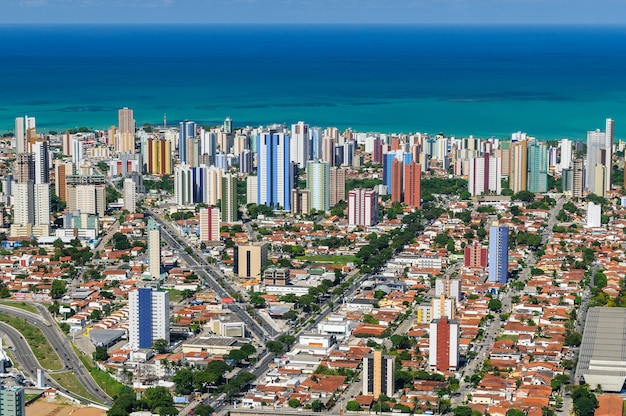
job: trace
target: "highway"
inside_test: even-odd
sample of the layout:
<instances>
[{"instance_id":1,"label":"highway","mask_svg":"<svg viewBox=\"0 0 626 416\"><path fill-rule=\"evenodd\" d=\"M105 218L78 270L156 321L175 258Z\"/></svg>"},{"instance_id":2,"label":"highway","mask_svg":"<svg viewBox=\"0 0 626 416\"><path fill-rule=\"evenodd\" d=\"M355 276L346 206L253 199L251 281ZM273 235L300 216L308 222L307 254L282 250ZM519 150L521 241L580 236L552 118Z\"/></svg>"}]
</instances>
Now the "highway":
<instances>
[{"instance_id":1,"label":"highway","mask_svg":"<svg viewBox=\"0 0 626 416\"><path fill-rule=\"evenodd\" d=\"M71 370L88 392L106 404L112 403L112 399L102 390L93 379L76 354L69 341L54 322L47 309L44 305L32 303L39 311L41 316L24 310L4 305L2 307L2 312L9 315L25 320L25 321L38 327L56 352L67 370ZM31 369L40 366L38 362L35 360L36 365L27 368Z\"/></svg>"},{"instance_id":2,"label":"highway","mask_svg":"<svg viewBox=\"0 0 626 416\"><path fill-rule=\"evenodd\" d=\"M220 278L226 284L226 279L224 275L212 265L207 262L201 255L198 255L199 261L193 256L188 254L185 250L188 246L181 244L172 232L170 225L159 216L150 211L145 211L151 214L151 217L157 221L161 227L161 238L169 245L173 248L179 251L178 255L186 262L189 267L194 268L203 279L206 285L210 287L219 297L224 298L231 297L230 293L216 281ZM246 310L238 304L234 303L226 306L245 323L249 331L261 340L265 340L275 338L275 336L269 336L276 331L269 324L261 319L259 323L249 315ZM232 292L237 292L237 289L228 285Z\"/></svg>"}]
</instances>

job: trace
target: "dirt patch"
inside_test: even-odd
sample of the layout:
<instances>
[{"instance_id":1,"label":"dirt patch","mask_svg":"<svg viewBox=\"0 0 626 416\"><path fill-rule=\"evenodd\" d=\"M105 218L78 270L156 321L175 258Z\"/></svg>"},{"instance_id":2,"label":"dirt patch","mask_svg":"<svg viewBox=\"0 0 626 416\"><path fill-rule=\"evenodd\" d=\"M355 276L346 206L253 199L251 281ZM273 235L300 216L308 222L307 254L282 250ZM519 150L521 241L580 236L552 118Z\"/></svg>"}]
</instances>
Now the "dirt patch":
<instances>
[{"instance_id":1,"label":"dirt patch","mask_svg":"<svg viewBox=\"0 0 626 416\"><path fill-rule=\"evenodd\" d=\"M26 407L26 416L101 416L105 416L106 412L99 409L87 407L80 407L55 400L49 402L47 398L42 398Z\"/></svg>"}]
</instances>

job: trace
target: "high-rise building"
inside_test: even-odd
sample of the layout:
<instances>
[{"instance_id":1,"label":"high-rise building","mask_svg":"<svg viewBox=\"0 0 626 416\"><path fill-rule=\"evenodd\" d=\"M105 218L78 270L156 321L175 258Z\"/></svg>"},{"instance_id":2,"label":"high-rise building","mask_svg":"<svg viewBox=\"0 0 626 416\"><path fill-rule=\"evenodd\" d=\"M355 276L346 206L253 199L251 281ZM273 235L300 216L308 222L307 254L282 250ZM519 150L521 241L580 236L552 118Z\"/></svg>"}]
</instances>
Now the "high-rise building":
<instances>
[{"instance_id":1,"label":"high-rise building","mask_svg":"<svg viewBox=\"0 0 626 416\"><path fill-rule=\"evenodd\" d=\"M403 176L403 162L395 158L391 164L392 179L391 180L391 202L402 202Z\"/></svg>"},{"instance_id":2,"label":"high-rise building","mask_svg":"<svg viewBox=\"0 0 626 416\"><path fill-rule=\"evenodd\" d=\"M26 414L25 405L24 388L18 386L6 387L4 385L0 385L0 416L25 416Z\"/></svg>"},{"instance_id":3,"label":"high-rise building","mask_svg":"<svg viewBox=\"0 0 626 416\"><path fill-rule=\"evenodd\" d=\"M456 303L455 298L447 297L443 294L441 294L432 298L432 319L439 319L445 317L451 320L456 319Z\"/></svg>"},{"instance_id":4,"label":"high-rise building","mask_svg":"<svg viewBox=\"0 0 626 416\"><path fill-rule=\"evenodd\" d=\"M154 175L170 175L172 172L172 165L171 144L170 140L153 138L148 138L145 142L145 144L142 148L144 154L145 166L145 172Z\"/></svg>"},{"instance_id":5,"label":"high-rise building","mask_svg":"<svg viewBox=\"0 0 626 416\"><path fill-rule=\"evenodd\" d=\"M488 251L479 242L475 242L471 245L467 245L464 250L464 266L472 268L483 268L487 267L487 257Z\"/></svg>"},{"instance_id":6,"label":"high-rise building","mask_svg":"<svg viewBox=\"0 0 626 416\"><path fill-rule=\"evenodd\" d=\"M55 170L55 192L61 201L67 202L67 189L66 176L73 174L73 164L70 162L63 162L57 159L55 162L56 163Z\"/></svg>"},{"instance_id":7,"label":"high-rise building","mask_svg":"<svg viewBox=\"0 0 626 416\"><path fill-rule=\"evenodd\" d=\"M187 147L188 139L196 137L196 124L192 121L185 120L179 123L179 133L178 150L179 160L183 163L187 163L187 158L188 154Z\"/></svg>"},{"instance_id":8,"label":"high-rise building","mask_svg":"<svg viewBox=\"0 0 626 416\"><path fill-rule=\"evenodd\" d=\"M582 198L584 194L585 185L584 181L585 179L584 164L581 159L575 159L572 163L572 196L576 198Z\"/></svg>"},{"instance_id":9,"label":"high-rise building","mask_svg":"<svg viewBox=\"0 0 626 416\"><path fill-rule=\"evenodd\" d=\"M33 154L35 173L35 183L38 184L50 183L50 165L51 157L49 149L49 142L45 140L37 140L33 145Z\"/></svg>"},{"instance_id":10,"label":"high-rise building","mask_svg":"<svg viewBox=\"0 0 626 416\"><path fill-rule=\"evenodd\" d=\"M177 206L188 206L193 204L194 186L191 167L185 163L177 165L174 170L174 195Z\"/></svg>"},{"instance_id":11,"label":"high-rise building","mask_svg":"<svg viewBox=\"0 0 626 416\"><path fill-rule=\"evenodd\" d=\"M482 156L468 159L468 190L472 196L476 196L489 193L501 194L501 159L487 153Z\"/></svg>"},{"instance_id":12,"label":"high-rise building","mask_svg":"<svg viewBox=\"0 0 626 416\"><path fill-rule=\"evenodd\" d=\"M508 226L502 226L495 223L490 227L489 240L489 282L494 283L506 284L508 275Z\"/></svg>"},{"instance_id":13,"label":"high-rise building","mask_svg":"<svg viewBox=\"0 0 626 416\"><path fill-rule=\"evenodd\" d=\"M159 279L161 274L161 257L160 234L160 227L156 221L152 219L149 219L147 228L148 238L148 270L152 279Z\"/></svg>"},{"instance_id":14,"label":"high-rise building","mask_svg":"<svg viewBox=\"0 0 626 416\"><path fill-rule=\"evenodd\" d=\"M429 335L429 366L432 371L447 372L456 370L459 363L459 348L460 326L458 321L450 320L447 317L431 320Z\"/></svg>"},{"instance_id":15,"label":"high-rise building","mask_svg":"<svg viewBox=\"0 0 626 416\"><path fill-rule=\"evenodd\" d=\"M295 188L292 189L291 204L291 213L294 215L308 215L311 210L311 191L307 189L299 189Z\"/></svg>"},{"instance_id":16,"label":"high-rise building","mask_svg":"<svg viewBox=\"0 0 626 416\"><path fill-rule=\"evenodd\" d=\"M221 209L221 217L223 222L230 224L237 221L238 206L237 193L237 180L235 176L229 173L223 175L222 182Z\"/></svg>"},{"instance_id":17,"label":"high-rise building","mask_svg":"<svg viewBox=\"0 0 626 416\"><path fill-rule=\"evenodd\" d=\"M223 131L228 134L231 134L233 131L233 126L232 119L229 117L228 117L224 120L223 127Z\"/></svg>"},{"instance_id":18,"label":"high-rise building","mask_svg":"<svg viewBox=\"0 0 626 416\"><path fill-rule=\"evenodd\" d=\"M41 184L34 184L33 194L34 198L33 202L34 220L34 225L48 227L49 230L51 213L50 206L50 185L46 182Z\"/></svg>"},{"instance_id":19,"label":"high-rise building","mask_svg":"<svg viewBox=\"0 0 626 416\"><path fill-rule=\"evenodd\" d=\"M321 148L322 155L321 159L326 162L328 162L331 166L335 166L335 155L334 151L335 147L335 141L332 137L324 136L322 140L322 150Z\"/></svg>"},{"instance_id":20,"label":"high-rise building","mask_svg":"<svg viewBox=\"0 0 626 416\"><path fill-rule=\"evenodd\" d=\"M600 196L606 196L606 192L611 189L612 149L614 123L612 119L606 119L606 123L605 132L598 130L587 132L587 157L585 186L589 193L594 193Z\"/></svg>"},{"instance_id":21,"label":"high-rise building","mask_svg":"<svg viewBox=\"0 0 626 416\"><path fill-rule=\"evenodd\" d=\"M318 161L308 161L306 169L307 187L310 191L310 208L320 211L328 211L330 208L330 165L328 162Z\"/></svg>"},{"instance_id":22,"label":"high-rise building","mask_svg":"<svg viewBox=\"0 0 626 416\"><path fill-rule=\"evenodd\" d=\"M294 173L292 164L290 160L290 137L280 128L278 129L272 129L261 132L257 138L258 160L258 204L264 204L278 209L289 210L291 209L290 203L291 193L293 186Z\"/></svg>"},{"instance_id":23,"label":"high-rise building","mask_svg":"<svg viewBox=\"0 0 626 416\"><path fill-rule=\"evenodd\" d=\"M136 210L136 202L137 188L135 182L129 178L125 178L123 185L123 193L124 203L123 208L130 213L134 213Z\"/></svg>"},{"instance_id":24,"label":"high-rise building","mask_svg":"<svg viewBox=\"0 0 626 416\"><path fill-rule=\"evenodd\" d=\"M389 355L383 355L381 350L375 350L363 358L362 373L363 386L362 390L364 395L373 395L376 400L382 394L392 398L395 389L394 382L395 358Z\"/></svg>"},{"instance_id":25,"label":"high-rise building","mask_svg":"<svg viewBox=\"0 0 626 416\"><path fill-rule=\"evenodd\" d=\"M393 184L393 176L392 172L394 160L396 160L396 153L387 153L383 155L383 185L387 186L389 190Z\"/></svg>"},{"instance_id":26,"label":"high-rise building","mask_svg":"<svg viewBox=\"0 0 626 416\"><path fill-rule=\"evenodd\" d=\"M522 191L527 189L527 159L528 155L527 148L527 140L522 140L522 141L511 143L511 158L510 171L511 173L509 179L510 185L510 189L515 193Z\"/></svg>"},{"instance_id":27,"label":"high-rise building","mask_svg":"<svg viewBox=\"0 0 626 416\"><path fill-rule=\"evenodd\" d=\"M443 296L455 299L457 302L461 300L461 281L460 279L445 277L447 278L437 278L435 284L435 296Z\"/></svg>"},{"instance_id":28,"label":"high-rise building","mask_svg":"<svg viewBox=\"0 0 626 416\"><path fill-rule=\"evenodd\" d=\"M562 139L559 143L560 154L560 158L559 167L561 171L565 169L570 169L572 161L572 153L573 155L572 149L573 149L572 145L572 141L568 139Z\"/></svg>"},{"instance_id":29,"label":"high-rise building","mask_svg":"<svg viewBox=\"0 0 626 416\"><path fill-rule=\"evenodd\" d=\"M50 229L50 184L35 184L31 181L27 182L17 183L13 184L13 224L11 228L11 236L13 237L33 234L39 236L48 236Z\"/></svg>"},{"instance_id":30,"label":"high-rise building","mask_svg":"<svg viewBox=\"0 0 626 416\"><path fill-rule=\"evenodd\" d=\"M348 222L350 226L374 226L378 221L378 195L376 191L361 188L357 188L349 192L348 197Z\"/></svg>"},{"instance_id":31,"label":"high-rise building","mask_svg":"<svg viewBox=\"0 0 626 416\"><path fill-rule=\"evenodd\" d=\"M246 180L246 203L249 204L254 203L255 205L258 201L258 176L249 175Z\"/></svg>"},{"instance_id":32,"label":"high-rise building","mask_svg":"<svg viewBox=\"0 0 626 416\"><path fill-rule=\"evenodd\" d=\"M220 210L215 207L209 207L207 208L201 208L199 212L200 232L200 241L206 243L220 241Z\"/></svg>"},{"instance_id":33,"label":"high-rise building","mask_svg":"<svg viewBox=\"0 0 626 416\"><path fill-rule=\"evenodd\" d=\"M73 211L77 210L89 214L95 214L102 218L105 214L106 210L106 178L102 175L66 175L67 207L69 211Z\"/></svg>"},{"instance_id":34,"label":"high-rise building","mask_svg":"<svg viewBox=\"0 0 626 416\"><path fill-rule=\"evenodd\" d=\"M131 349L136 350L138 349L151 348L155 341L161 339L170 342L169 301L169 293L165 291L159 291L148 288L141 288L129 292L129 342Z\"/></svg>"},{"instance_id":35,"label":"high-rise building","mask_svg":"<svg viewBox=\"0 0 626 416\"><path fill-rule=\"evenodd\" d=\"M597 227L601 227L602 223L601 222L601 205L595 204L592 202L588 202L587 207L587 227L592 228Z\"/></svg>"},{"instance_id":36,"label":"high-rise building","mask_svg":"<svg viewBox=\"0 0 626 416\"><path fill-rule=\"evenodd\" d=\"M134 153L135 149L135 123L133 110L126 107L118 110L118 121L119 131L117 135L115 143L116 143L115 150L118 152L127 152Z\"/></svg>"},{"instance_id":37,"label":"high-rise building","mask_svg":"<svg viewBox=\"0 0 626 416\"><path fill-rule=\"evenodd\" d=\"M536 141L532 141L528 147L527 170L527 190L534 193L545 193L548 189L548 155L546 143L540 143Z\"/></svg>"},{"instance_id":38,"label":"high-rise building","mask_svg":"<svg viewBox=\"0 0 626 416\"><path fill-rule=\"evenodd\" d=\"M421 205L421 165L417 163L413 162L404 165L404 202L408 207L420 209Z\"/></svg>"},{"instance_id":39,"label":"high-rise building","mask_svg":"<svg viewBox=\"0 0 626 416\"><path fill-rule=\"evenodd\" d=\"M18 182L13 185L12 189L13 193L12 200L14 209L13 218L13 224L23 226L30 224L34 224L34 185L32 181L27 182Z\"/></svg>"},{"instance_id":40,"label":"high-rise building","mask_svg":"<svg viewBox=\"0 0 626 416\"><path fill-rule=\"evenodd\" d=\"M25 183L30 181L35 182L35 167L34 158L32 153L16 153L16 159L14 163L13 175L16 182L19 183Z\"/></svg>"},{"instance_id":41,"label":"high-rise building","mask_svg":"<svg viewBox=\"0 0 626 416\"><path fill-rule=\"evenodd\" d=\"M260 279L261 275L261 270L267 265L268 259L268 245L265 243L249 243L251 244L235 246L234 251L234 273L241 279Z\"/></svg>"},{"instance_id":42,"label":"high-rise building","mask_svg":"<svg viewBox=\"0 0 626 416\"><path fill-rule=\"evenodd\" d=\"M291 129L290 148L290 160L298 165L299 168L305 168L310 158L310 151L309 146L311 137L310 136L310 130L308 124L300 121L296 124L292 124Z\"/></svg>"},{"instance_id":43,"label":"high-rise building","mask_svg":"<svg viewBox=\"0 0 626 416\"><path fill-rule=\"evenodd\" d=\"M15 122L15 153L25 153L27 148L26 147L25 125L23 117L16 117Z\"/></svg>"},{"instance_id":44,"label":"high-rise building","mask_svg":"<svg viewBox=\"0 0 626 416\"><path fill-rule=\"evenodd\" d=\"M340 201L346 202L346 169L338 167L334 167L330 169L330 184L329 188L330 198L330 206L333 207Z\"/></svg>"},{"instance_id":45,"label":"high-rise building","mask_svg":"<svg viewBox=\"0 0 626 416\"><path fill-rule=\"evenodd\" d=\"M321 159L324 160L322 154L322 130L318 127L314 127L310 129L311 136L310 147L310 156L309 156L311 160L317 160Z\"/></svg>"}]
</instances>

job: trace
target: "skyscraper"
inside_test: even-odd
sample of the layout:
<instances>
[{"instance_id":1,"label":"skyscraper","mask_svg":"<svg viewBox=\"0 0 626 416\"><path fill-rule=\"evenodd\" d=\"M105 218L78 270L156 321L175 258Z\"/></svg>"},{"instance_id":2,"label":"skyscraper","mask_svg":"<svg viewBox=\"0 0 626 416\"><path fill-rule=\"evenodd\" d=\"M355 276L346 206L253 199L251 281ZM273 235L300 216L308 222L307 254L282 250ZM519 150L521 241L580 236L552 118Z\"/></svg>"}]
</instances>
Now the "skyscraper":
<instances>
[{"instance_id":1,"label":"skyscraper","mask_svg":"<svg viewBox=\"0 0 626 416\"><path fill-rule=\"evenodd\" d=\"M118 121L119 131L117 137L115 149L118 152L129 152L133 153L135 149L134 136L135 138L135 123L133 110L126 107L118 110Z\"/></svg>"},{"instance_id":2,"label":"skyscraper","mask_svg":"<svg viewBox=\"0 0 626 416\"><path fill-rule=\"evenodd\" d=\"M328 162L318 161L309 161L307 164L306 177L307 175L307 187L310 191L310 195L311 201L310 208L320 211L328 211L330 208L330 165Z\"/></svg>"},{"instance_id":3,"label":"skyscraper","mask_svg":"<svg viewBox=\"0 0 626 416\"><path fill-rule=\"evenodd\" d=\"M483 156L474 158L469 158L468 163L469 167L468 178L468 190L472 196L476 196L489 193L494 193L499 195L501 192L501 158L492 156L486 152Z\"/></svg>"},{"instance_id":4,"label":"skyscraper","mask_svg":"<svg viewBox=\"0 0 626 416\"><path fill-rule=\"evenodd\" d=\"M268 259L268 243L249 243L251 244L235 246L234 251L234 272L239 278L248 279L260 279L262 269L267 265Z\"/></svg>"},{"instance_id":5,"label":"skyscraper","mask_svg":"<svg viewBox=\"0 0 626 416\"><path fill-rule=\"evenodd\" d=\"M17 183L24 183L30 181L35 182L35 166L33 154L29 153L18 153L15 160L14 164L13 175Z\"/></svg>"},{"instance_id":6,"label":"skyscraper","mask_svg":"<svg viewBox=\"0 0 626 416\"><path fill-rule=\"evenodd\" d=\"M395 157L391 165L392 178L391 181L391 202L402 202L403 176L403 163Z\"/></svg>"},{"instance_id":7,"label":"skyscraper","mask_svg":"<svg viewBox=\"0 0 626 416\"><path fill-rule=\"evenodd\" d=\"M404 165L404 202L408 207L420 209L421 205L421 165L417 163L413 162Z\"/></svg>"},{"instance_id":8,"label":"skyscraper","mask_svg":"<svg viewBox=\"0 0 626 416\"><path fill-rule=\"evenodd\" d=\"M582 198L584 193L585 186L584 181L585 178L584 165L583 161L580 159L575 159L572 163L572 196L576 198Z\"/></svg>"},{"instance_id":9,"label":"skyscraper","mask_svg":"<svg viewBox=\"0 0 626 416\"><path fill-rule=\"evenodd\" d=\"M569 169L571 167L572 159L572 141L568 139L562 139L559 143L560 155L560 159L559 166L561 171L565 169Z\"/></svg>"},{"instance_id":10,"label":"skyscraper","mask_svg":"<svg viewBox=\"0 0 626 416\"><path fill-rule=\"evenodd\" d=\"M133 350L147 348L151 348L154 342L159 339L163 339L170 343L169 300L169 296L168 292L154 290L150 288L140 288L129 293L129 340L130 346Z\"/></svg>"},{"instance_id":11,"label":"skyscraper","mask_svg":"<svg viewBox=\"0 0 626 416\"><path fill-rule=\"evenodd\" d=\"M333 207L340 201L346 202L346 169L338 167L334 167L330 169L330 184L329 188L330 196L330 206Z\"/></svg>"},{"instance_id":12,"label":"skyscraper","mask_svg":"<svg viewBox=\"0 0 626 416\"><path fill-rule=\"evenodd\" d=\"M375 225L378 221L378 195L376 191L360 188L351 190L348 195L348 222L350 226L370 226Z\"/></svg>"},{"instance_id":13,"label":"skyscraper","mask_svg":"<svg viewBox=\"0 0 626 416\"><path fill-rule=\"evenodd\" d=\"M548 189L548 156L546 144L533 141L528 147L527 170L527 188L530 192L537 193L545 193Z\"/></svg>"},{"instance_id":14,"label":"skyscraper","mask_svg":"<svg viewBox=\"0 0 626 416\"><path fill-rule=\"evenodd\" d=\"M190 166L183 163L184 164L177 165L174 170L174 195L177 206L185 206L193 204L193 187L192 172Z\"/></svg>"},{"instance_id":15,"label":"skyscraper","mask_svg":"<svg viewBox=\"0 0 626 416\"><path fill-rule=\"evenodd\" d=\"M179 160L183 163L187 163L187 158L188 154L187 147L188 140L187 139L195 137L196 124L192 121L185 120L179 123L179 141L178 150Z\"/></svg>"},{"instance_id":16,"label":"skyscraper","mask_svg":"<svg viewBox=\"0 0 626 416\"><path fill-rule=\"evenodd\" d=\"M209 207L207 208L201 208L199 212L200 222L200 241L206 243L220 241L220 210L215 207Z\"/></svg>"},{"instance_id":17,"label":"skyscraper","mask_svg":"<svg viewBox=\"0 0 626 416\"><path fill-rule=\"evenodd\" d=\"M284 133L283 128L273 129L263 131L257 138L258 160L258 204L262 204L273 207L277 209L290 210L291 189L293 188L293 168L290 159L290 139L289 135Z\"/></svg>"},{"instance_id":18,"label":"skyscraper","mask_svg":"<svg viewBox=\"0 0 626 416\"><path fill-rule=\"evenodd\" d=\"M308 215L311 210L311 191L307 189L300 189L294 188L293 190L292 188L291 207L292 205L291 212L294 215Z\"/></svg>"},{"instance_id":19,"label":"skyscraper","mask_svg":"<svg viewBox=\"0 0 626 416\"><path fill-rule=\"evenodd\" d=\"M148 236L148 271L152 279L159 279L161 274L161 259L160 236L160 227L156 221L152 219L149 219L147 228Z\"/></svg>"},{"instance_id":20,"label":"skyscraper","mask_svg":"<svg viewBox=\"0 0 626 416\"><path fill-rule=\"evenodd\" d=\"M123 186L124 210L126 210L130 213L134 213L136 210L136 185L134 181L127 177L124 181Z\"/></svg>"},{"instance_id":21,"label":"skyscraper","mask_svg":"<svg viewBox=\"0 0 626 416\"><path fill-rule=\"evenodd\" d=\"M383 185L387 186L389 190L392 186L393 179L392 174L392 169L393 163L396 158L396 153L387 153L383 155Z\"/></svg>"},{"instance_id":22,"label":"skyscraper","mask_svg":"<svg viewBox=\"0 0 626 416\"><path fill-rule=\"evenodd\" d=\"M528 158L527 149L527 140L522 140L522 141L511 143L511 158L510 171L511 173L509 178L510 184L510 189L515 193L522 191L527 189L527 156Z\"/></svg>"},{"instance_id":23,"label":"skyscraper","mask_svg":"<svg viewBox=\"0 0 626 416\"><path fill-rule=\"evenodd\" d=\"M35 176L35 183L39 184L50 183L50 163L51 157L49 149L49 142L46 140L37 140L33 145L33 153Z\"/></svg>"},{"instance_id":24,"label":"skyscraper","mask_svg":"<svg viewBox=\"0 0 626 416\"><path fill-rule=\"evenodd\" d=\"M305 168L307 163L310 159L310 132L308 124L300 121L296 124L292 124L291 128L290 151L290 160L298 165L299 168Z\"/></svg>"},{"instance_id":25,"label":"skyscraper","mask_svg":"<svg viewBox=\"0 0 626 416\"><path fill-rule=\"evenodd\" d=\"M234 175L228 173L223 176L222 181L221 210L221 215L222 221L229 224L237 221L238 204L237 197L237 180Z\"/></svg>"},{"instance_id":26,"label":"skyscraper","mask_svg":"<svg viewBox=\"0 0 626 416\"><path fill-rule=\"evenodd\" d=\"M73 164L70 162L63 162L58 159L54 161L56 162L55 171L55 190L57 195L61 201L67 202L67 191L66 176L73 174Z\"/></svg>"},{"instance_id":27,"label":"skyscraper","mask_svg":"<svg viewBox=\"0 0 626 416\"><path fill-rule=\"evenodd\" d=\"M508 275L508 226L501 226L496 222L490 227L489 240L489 282L494 283L506 284Z\"/></svg>"},{"instance_id":28,"label":"skyscraper","mask_svg":"<svg viewBox=\"0 0 626 416\"><path fill-rule=\"evenodd\" d=\"M606 123L605 132L598 130L587 132L587 159L585 181L585 187L589 193L594 193L600 196L606 196L606 194L611 188L612 151L614 123L612 119L606 119Z\"/></svg>"},{"instance_id":29,"label":"skyscraper","mask_svg":"<svg viewBox=\"0 0 626 416\"><path fill-rule=\"evenodd\" d=\"M395 390L394 381L395 357L388 355L383 355L381 350L375 350L363 358L362 373L363 386L362 390L364 395L373 395L376 400L382 394L392 398Z\"/></svg>"}]
</instances>

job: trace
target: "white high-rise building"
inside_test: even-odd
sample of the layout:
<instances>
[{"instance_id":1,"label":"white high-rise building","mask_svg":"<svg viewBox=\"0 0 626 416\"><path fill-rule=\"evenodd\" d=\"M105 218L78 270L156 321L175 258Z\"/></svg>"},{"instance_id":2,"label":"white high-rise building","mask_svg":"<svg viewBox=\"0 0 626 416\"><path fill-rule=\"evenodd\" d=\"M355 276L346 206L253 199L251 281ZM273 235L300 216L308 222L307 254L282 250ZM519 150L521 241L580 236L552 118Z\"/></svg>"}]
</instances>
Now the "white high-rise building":
<instances>
[{"instance_id":1,"label":"white high-rise building","mask_svg":"<svg viewBox=\"0 0 626 416\"><path fill-rule=\"evenodd\" d=\"M454 298L448 298L441 294L439 297L436 296L432 298L432 319L439 319L445 317L451 320L455 319L456 315L456 303Z\"/></svg>"},{"instance_id":2,"label":"white high-rise building","mask_svg":"<svg viewBox=\"0 0 626 416\"><path fill-rule=\"evenodd\" d=\"M148 268L151 278L155 279L159 279L161 274L161 258L160 235L160 226L153 219L149 219L147 228L148 236Z\"/></svg>"},{"instance_id":3,"label":"white high-rise building","mask_svg":"<svg viewBox=\"0 0 626 416\"><path fill-rule=\"evenodd\" d=\"M34 225L38 225L49 226L50 222L50 185L47 183L43 183L41 184L34 184L34 193L33 191L34 199Z\"/></svg>"},{"instance_id":4,"label":"white high-rise building","mask_svg":"<svg viewBox=\"0 0 626 416\"><path fill-rule=\"evenodd\" d=\"M33 149L35 169L35 184L46 184L50 182L50 172L49 174L50 167L51 157L49 149L49 145L48 141L38 140L32 145Z\"/></svg>"},{"instance_id":5,"label":"white high-rise building","mask_svg":"<svg viewBox=\"0 0 626 416\"><path fill-rule=\"evenodd\" d=\"M15 122L15 153L26 153L26 143L25 126L24 117L16 117Z\"/></svg>"},{"instance_id":6,"label":"white high-rise building","mask_svg":"<svg viewBox=\"0 0 626 416\"><path fill-rule=\"evenodd\" d=\"M169 296L168 292L154 290L150 288L140 288L129 293L129 342L131 349L136 350L138 349L151 348L154 342L159 339L163 339L170 343L169 300Z\"/></svg>"},{"instance_id":7,"label":"white high-rise building","mask_svg":"<svg viewBox=\"0 0 626 416\"><path fill-rule=\"evenodd\" d=\"M237 180L235 176L229 173L228 173L223 176L222 181L221 210L221 217L223 222L231 224L237 221L238 204L237 201Z\"/></svg>"},{"instance_id":8,"label":"white high-rise building","mask_svg":"<svg viewBox=\"0 0 626 416\"><path fill-rule=\"evenodd\" d=\"M348 195L348 222L350 226L370 226L375 225L378 221L378 195L376 191L360 188L351 190Z\"/></svg>"},{"instance_id":9,"label":"white high-rise building","mask_svg":"<svg viewBox=\"0 0 626 416\"><path fill-rule=\"evenodd\" d=\"M330 210L330 165L328 162L318 161L309 161L307 164L307 188L310 190L311 200L310 208L315 210L326 211Z\"/></svg>"},{"instance_id":10,"label":"white high-rise building","mask_svg":"<svg viewBox=\"0 0 626 416\"><path fill-rule=\"evenodd\" d=\"M587 157L585 185L589 193L594 193L600 196L604 196L611 188L612 151L614 123L612 119L606 119L605 132L598 130L587 132ZM602 177L597 176L602 173Z\"/></svg>"},{"instance_id":11,"label":"white high-rise building","mask_svg":"<svg viewBox=\"0 0 626 416\"><path fill-rule=\"evenodd\" d=\"M124 210L126 210L130 213L135 213L136 209L136 185L134 181L129 178L125 178L123 187L124 199Z\"/></svg>"},{"instance_id":12,"label":"white high-rise building","mask_svg":"<svg viewBox=\"0 0 626 416\"><path fill-rule=\"evenodd\" d=\"M247 179L247 204L252 204L252 203L256 204L258 201L258 177L256 176L248 176Z\"/></svg>"},{"instance_id":13,"label":"white high-rise building","mask_svg":"<svg viewBox=\"0 0 626 416\"><path fill-rule=\"evenodd\" d=\"M258 163L258 180L257 184L258 190L257 194L258 198L257 204L262 204L273 207L277 209L287 210L291 210L291 190L293 187L293 166L290 157L290 138L289 134L285 133L282 126L275 126L272 128L261 132L257 139Z\"/></svg>"},{"instance_id":14,"label":"white high-rise building","mask_svg":"<svg viewBox=\"0 0 626 416\"><path fill-rule=\"evenodd\" d=\"M570 169L572 162L572 153L573 145L572 147L573 142L568 139L563 139L559 142L560 154L560 160L559 167L561 171L565 169Z\"/></svg>"},{"instance_id":15,"label":"white high-rise building","mask_svg":"<svg viewBox=\"0 0 626 416\"><path fill-rule=\"evenodd\" d=\"M482 157L470 158L468 161L468 191L474 196L490 193L494 193L498 195L501 193L501 158L486 154Z\"/></svg>"},{"instance_id":16,"label":"white high-rise building","mask_svg":"<svg viewBox=\"0 0 626 416\"><path fill-rule=\"evenodd\" d=\"M193 188L192 171L190 166L184 163L183 164L177 165L174 170L174 195L177 206L188 206L193 204Z\"/></svg>"},{"instance_id":17,"label":"white high-rise building","mask_svg":"<svg viewBox=\"0 0 626 416\"><path fill-rule=\"evenodd\" d=\"M82 138L71 137L71 148L70 146L72 161L75 167L79 167L82 163L84 156L84 144Z\"/></svg>"},{"instance_id":18,"label":"white high-rise building","mask_svg":"<svg viewBox=\"0 0 626 416\"><path fill-rule=\"evenodd\" d=\"M587 211L587 227L592 228L601 227L601 205L597 205L592 202L588 202Z\"/></svg>"},{"instance_id":19,"label":"white high-rise building","mask_svg":"<svg viewBox=\"0 0 626 416\"><path fill-rule=\"evenodd\" d=\"M290 155L291 161L298 164L298 167L302 168L306 167L307 161L310 161L310 149L311 133L308 125L301 121L291 126L291 134L290 147L291 145Z\"/></svg>"},{"instance_id":20,"label":"white high-rise building","mask_svg":"<svg viewBox=\"0 0 626 416\"><path fill-rule=\"evenodd\" d=\"M34 184L30 181L28 182L18 183L14 183L12 187L13 194L12 199L14 211L13 216L13 224L22 226L34 223Z\"/></svg>"}]
</instances>

